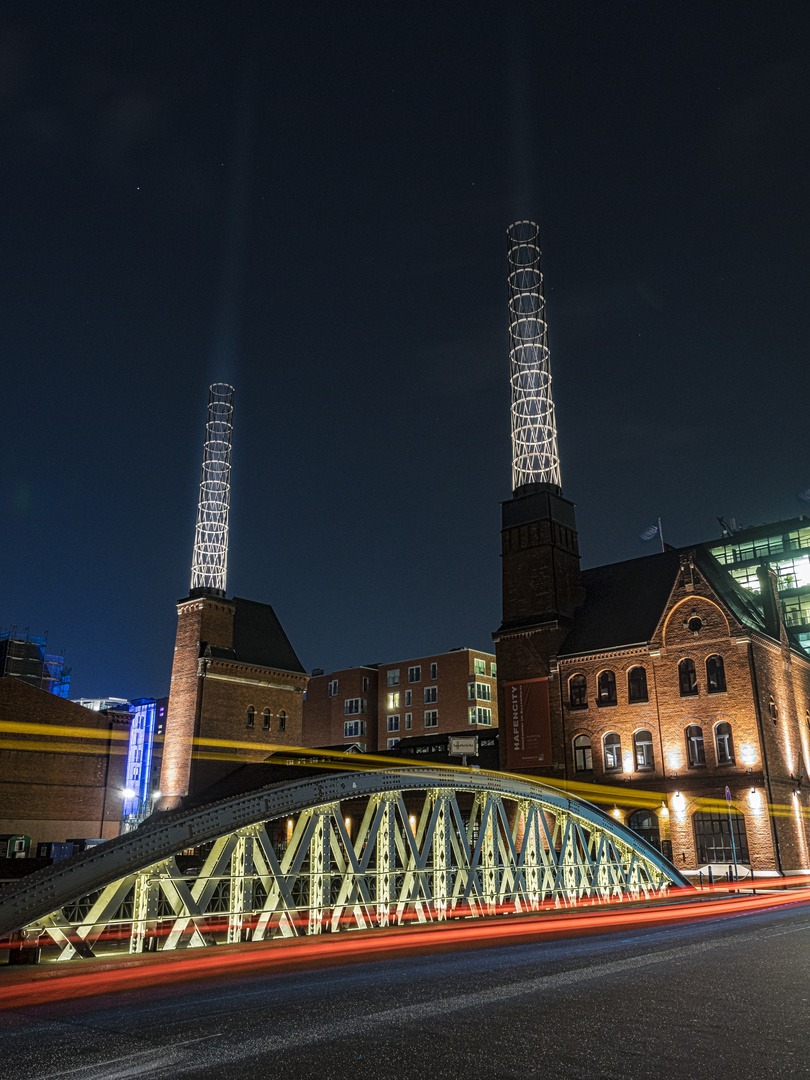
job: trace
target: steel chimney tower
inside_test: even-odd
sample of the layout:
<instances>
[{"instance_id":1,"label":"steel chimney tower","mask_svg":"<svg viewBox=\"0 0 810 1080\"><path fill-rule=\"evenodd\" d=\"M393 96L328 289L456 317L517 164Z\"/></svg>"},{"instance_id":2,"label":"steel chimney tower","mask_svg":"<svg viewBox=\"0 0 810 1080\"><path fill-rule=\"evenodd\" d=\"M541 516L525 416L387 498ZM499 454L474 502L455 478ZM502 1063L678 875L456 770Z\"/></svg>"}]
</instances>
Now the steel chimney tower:
<instances>
[{"instance_id":1,"label":"steel chimney tower","mask_svg":"<svg viewBox=\"0 0 810 1080\"><path fill-rule=\"evenodd\" d=\"M508 282L512 455L512 492L519 493L526 485L540 483L551 485L559 491L561 484L555 415L552 392L538 225L531 221L517 221L508 227Z\"/></svg>"},{"instance_id":2,"label":"steel chimney tower","mask_svg":"<svg viewBox=\"0 0 810 1080\"><path fill-rule=\"evenodd\" d=\"M191 595L201 593L224 596L226 592L232 436L234 388L227 383L215 383L210 386L208 408L191 576Z\"/></svg>"}]
</instances>

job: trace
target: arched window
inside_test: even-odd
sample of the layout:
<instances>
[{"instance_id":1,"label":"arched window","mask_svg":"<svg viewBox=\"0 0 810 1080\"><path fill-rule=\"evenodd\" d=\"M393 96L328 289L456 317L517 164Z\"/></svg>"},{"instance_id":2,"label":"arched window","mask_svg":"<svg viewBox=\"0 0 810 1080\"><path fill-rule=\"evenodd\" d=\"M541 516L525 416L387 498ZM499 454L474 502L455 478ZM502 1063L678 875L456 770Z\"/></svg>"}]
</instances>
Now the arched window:
<instances>
[{"instance_id":1,"label":"arched window","mask_svg":"<svg viewBox=\"0 0 810 1080\"><path fill-rule=\"evenodd\" d=\"M774 697L771 694L769 697L769 714L774 723L776 723L778 718L778 711Z\"/></svg>"},{"instance_id":2,"label":"arched window","mask_svg":"<svg viewBox=\"0 0 810 1080\"><path fill-rule=\"evenodd\" d=\"M726 691L726 684L723 658L718 655L712 655L706 659L707 689L707 693L717 693Z\"/></svg>"},{"instance_id":3,"label":"arched window","mask_svg":"<svg viewBox=\"0 0 810 1080\"><path fill-rule=\"evenodd\" d=\"M733 764L735 760L731 725L725 721L716 725L715 730L715 737L717 760L718 764Z\"/></svg>"},{"instance_id":4,"label":"arched window","mask_svg":"<svg viewBox=\"0 0 810 1080\"><path fill-rule=\"evenodd\" d=\"M246 714L247 718L246 725L247 728L253 728L255 724L255 709L252 705L247 708Z\"/></svg>"},{"instance_id":5,"label":"arched window","mask_svg":"<svg viewBox=\"0 0 810 1080\"><path fill-rule=\"evenodd\" d=\"M661 850L659 824L657 815L648 809L640 809L631 814L628 819L628 826L643 839L659 850Z\"/></svg>"},{"instance_id":6,"label":"arched window","mask_svg":"<svg viewBox=\"0 0 810 1080\"><path fill-rule=\"evenodd\" d=\"M278 714L278 732L286 732L286 727L287 717L286 712L282 711Z\"/></svg>"},{"instance_id":7,"label":"arched window","mask_svg":"<svg viewBox=\"0 0 810 1080\"><path fill-rule=\"evenodd\" d=\"M687 749L687 756L690 767L702 766L706 764L705 757L705 750L703 732L701 728L697 725L692 725L686 728L685 734Z\"/></svg>"},{"instance_id":8,"label":"arched window","mask_svg":"<svg viewBox=\"0 0 810 1080\"><path fill-rule=\"evenodd\" d=\"M614 672L611 670L605 670L599 673L598 682L597 702L599 706L610 705L615 705L617 701L616 690L616 681Z\"/></svg>"},{"instance_id":9,"label":"arched window","mask_svg":"<svg viewBox=\"0 0 810 1080\"><path fill-rule=\"evenodd\" d=\"M603 742L604 758L604 767L605 771L615 771L621 769L622 765L621 742L619 734L615 732L611 732L604 736Z\"/></svg>"},{"instance_id":10,"label":"arched window","mask_svg":"<svg viewBox=\"0 0 810 1080\"><path fill-rule=\"evenodd\" d=\"M648 701L648 693L647 686L646 671L643 666L635 666L629 670L627 678L628 682L628 697L630 702L644 702Z\"/></svg>"},{"instance_id":11,"label":"arched window","mask_svg":"<svg viewBox=\"0 0 810 1080\"><path fill-rule=\"evenodd\" d=\"M269 709L264 709L262 716L262 728L266 731L270 729L270 718L271 714Z\"/></svg>"},{"instance_id":12,"label":"arched window","mask_svg":"<svg viewBox=\"0 0 810 1080\"><path fill-rule=\"evenodd\" d=\"M692 696L698 693L695 664L691 658L686 658L681 660L678 666L680 691L681 696Z\"/></svg>"},{"instance_id":13,"label":"arched window","mask_svg":"<svg viewBox=\"0 0 810 1080\"><path fill-rule=\"evenodd\" d=\"M569 703L571 708L579 709L587 707L587 683L585 675L581 674L575 674L569 680Z\"/></svg>"},{"instance_id":14,"label":"arched window","mask_svg":"<svg viewBox=\"0 0 810 1080\"><path fill-rule=\"evenodd\" d=\"M592 769L592 754L591 741L589 737L584 735L579 735L574 741L575 771L587 771Z\"/></svg>"},{"instance_id":15,"label":"arched window","mask_svg":"<svg viewBox=\"0 0 810 1080\"><path fill-rule=\"evenodd\" d=\"M654 768L654 761L652 735L649 730L644 729L634 733L634 740L635 760L637 769L650 769Z\"/></svg>"}]
</instances>

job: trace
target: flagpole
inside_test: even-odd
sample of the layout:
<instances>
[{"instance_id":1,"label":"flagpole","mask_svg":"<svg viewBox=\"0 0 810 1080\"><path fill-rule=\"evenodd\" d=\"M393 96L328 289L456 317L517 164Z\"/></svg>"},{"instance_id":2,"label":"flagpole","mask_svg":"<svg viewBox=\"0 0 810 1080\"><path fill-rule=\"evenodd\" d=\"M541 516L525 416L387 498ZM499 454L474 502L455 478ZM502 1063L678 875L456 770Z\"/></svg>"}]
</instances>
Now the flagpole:
<instances>
[{"instance_id":1,"label":"flagpole","mask_svg":"<svg viewBox=\"0 0 810 1080\"><path fill-rule=\"evenodd\" d=\"M658 521L658 530L661 543L661 549L663 553L665 549L664 541L660 515Z\"/></svg>"}]
</instances>

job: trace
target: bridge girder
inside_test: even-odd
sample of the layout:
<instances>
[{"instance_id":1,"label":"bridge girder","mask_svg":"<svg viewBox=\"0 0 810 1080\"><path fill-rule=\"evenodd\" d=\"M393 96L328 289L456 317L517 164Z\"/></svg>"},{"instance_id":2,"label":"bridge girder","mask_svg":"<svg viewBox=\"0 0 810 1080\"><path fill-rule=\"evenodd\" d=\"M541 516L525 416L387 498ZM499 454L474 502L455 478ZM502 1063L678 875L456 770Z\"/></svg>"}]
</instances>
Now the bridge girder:
<instances>
[{"instance_id":1,"label":"bridge girder","mask_svg":"<svg viewBox=\"0 0 810 1080\"><path fill-rule=\"evenodd\" d=\"M658 893L687 882L653 847L595 806L542 783L499 773L418 768L334 773L268 787L190 811L161 814L134 831L28 877L1 894L0 934L12 933L25 944L58 946L60 959L92 956L95 943L113 938L132 952L297 935L489 914L539 910L544 903L569 904L588 897L609 898ZM208 849L197 873L182 874L175 856L191 847ZM291 835L279 846L269 822L291 821ZM361 822L352 838L343 813L347 806Z\"/></svg>"}]
</instances>

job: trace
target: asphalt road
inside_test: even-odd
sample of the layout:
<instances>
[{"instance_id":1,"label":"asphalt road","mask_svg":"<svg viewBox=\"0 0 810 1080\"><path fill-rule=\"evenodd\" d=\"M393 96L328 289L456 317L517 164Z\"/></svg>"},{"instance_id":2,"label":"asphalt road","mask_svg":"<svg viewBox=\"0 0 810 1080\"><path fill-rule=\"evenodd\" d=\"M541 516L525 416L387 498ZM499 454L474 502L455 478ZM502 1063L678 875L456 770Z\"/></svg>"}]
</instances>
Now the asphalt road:
<instances>
[{"instance_id":1,"label":"asphalt road","mask_svg":"<svg viewBox=\"0 0 810 1080\"><path fill-rule=\"evenodd\" d=\"M747 1080L810 1076L810 904L692 925L417 957L404 956L363 964L135 992L0 1014L0 1077L4 1080L113 1080L187 1077L223 1080L366 1080L477 1077L504 1080L534 1078Z\"/></svg>"}]
</instances>

